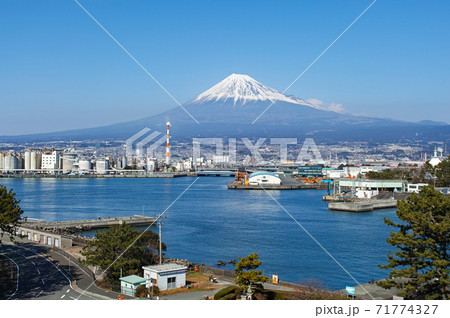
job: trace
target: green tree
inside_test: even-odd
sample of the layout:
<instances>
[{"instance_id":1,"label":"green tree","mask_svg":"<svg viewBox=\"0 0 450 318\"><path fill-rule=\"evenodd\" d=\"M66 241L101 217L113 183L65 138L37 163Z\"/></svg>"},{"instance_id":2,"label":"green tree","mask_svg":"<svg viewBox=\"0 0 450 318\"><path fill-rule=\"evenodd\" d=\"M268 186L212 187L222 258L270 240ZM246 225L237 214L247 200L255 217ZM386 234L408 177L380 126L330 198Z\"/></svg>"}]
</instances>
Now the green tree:
<instances>
[{"instance_id":1,"label":"green tree","mask_svg":"<svg viewBox=\"0 0 450 318\"><path fill-rule=\"evenodd\" d=\"M402 221L398 224L385 218L384 220L387 225L397 228L399 232L391 232L387 242L398 249L394 252L390 251L388 255L388 264L378 266L383 269L391 269L388 279L377 284L385 288L395 287L400 288L404 287L400 295L408 299L449 299L449 270L450 262L449 258L450 238L450 198L428 186L423 188L418 195L412 194L407 200L398 202L397 216ZM398 279L403 279L403 283Z\"/></svg>"},{"instance_id":2,"label":"green tree","mask_svg":"<svg viewBox=\"0 0 450 318\"><path fill-rule=\"evenodd\" d=\"M20 200L15 199L15 194L11 188L8 192L6 187L0 184L0 225L1 235L3 238L3 233L11 233L11 240L13 240L13 235L15 235L15 231L21 219L21 215L24 211L19 207Z\"/></svg>"},{"instance_id":3,"label":"green tree","mask_svg":"<svg viewBox=\"0 0 450 318\"><path fill-rule=\"evenodd\" d=\"M150 230L144 231L139 231L134 227L124 223L123 224L111 226L108 230L97 232L93 240L88 243L82 250L82 255L85 256L85 264L90 265L99 266L102 270L106 271L106 278L109 283L114 286L118 284L121 269L124 275L137 274L142 273L142 266L155 264L159 259L159 235ZM166 251L166 245L162 242L162 250Z\"/></svg>"},{"instance_id":4,"label":"green tree","mask_svg":"<svg viewBox=\"0 0 450 318\"><path fill-rule=\"evenodd\" d=\"M141 285L136 288L135 296L139 298L147 298L147 294L148 295L155 297L160 295L160 291L158 287L159 286L154 285L148 288L144 285Z\"/></svg>"},{"instance_id":5,"label":"green tree","mask_svg":"<svg viewBox=\"0 0 450 318\"><path fill-rule=\"evenodd\" d=\"M417 169L411 168L413 169L389 169L377 172L378 171L370 171L366 173L366 179L381 180L405 180L412 181L413 177L413 171Z\"/></svg>"},{"instance_id":6,"label":"green tree","mask_svg":"<svg viewBox=\"0 0 450 318\"><path fill-rule=\"evenodd\" d=\"M263 285L261 284L269 279L261 274L264 272L256 269L262 264L262 261L259 261L259 254L255 253L243 258L239 257L239 261L236 265L234 270L237 276L235 282L239 285L241 289L248 289L249 285L253 290L263 290Z\"/></svg>"},{"instance_id":7,"label":"green tree","mask_svg":"<svg viewBox=\"0 0 450 318\"><path fill-rule=\"evenodd\" d=\"M434 170L434 175L436 176L438 185L444 187L449 187L450 185L450 156L449 156L435 167Z\"/></svg>"}]
</instances>

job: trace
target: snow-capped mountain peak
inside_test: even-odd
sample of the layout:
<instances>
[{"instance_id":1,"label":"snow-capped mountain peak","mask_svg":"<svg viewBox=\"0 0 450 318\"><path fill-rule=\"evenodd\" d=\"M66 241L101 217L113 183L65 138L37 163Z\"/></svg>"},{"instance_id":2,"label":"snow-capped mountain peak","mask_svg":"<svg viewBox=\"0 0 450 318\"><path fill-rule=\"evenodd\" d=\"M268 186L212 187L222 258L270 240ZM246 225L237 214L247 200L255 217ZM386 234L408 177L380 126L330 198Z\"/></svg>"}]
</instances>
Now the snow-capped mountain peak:
<instances>
[{"instance_id":1,"label":"snow-capped mountain peak","mask_svg":"<svg viewBox=\"0 0 450 318\"><path fill-rule=\"evenodd\" d=\"M295 96L287 96L270 87L266 86L247 75L243 74L232 74L209 89L199 95L190 102L193 103L220 102L233 101L234 105L238 103L243 105L248 102L267 101L274 102L281 101L312 107L318 109L322 109L321 107L307 102L302 99Z\"/></svg>"}]
</instances>

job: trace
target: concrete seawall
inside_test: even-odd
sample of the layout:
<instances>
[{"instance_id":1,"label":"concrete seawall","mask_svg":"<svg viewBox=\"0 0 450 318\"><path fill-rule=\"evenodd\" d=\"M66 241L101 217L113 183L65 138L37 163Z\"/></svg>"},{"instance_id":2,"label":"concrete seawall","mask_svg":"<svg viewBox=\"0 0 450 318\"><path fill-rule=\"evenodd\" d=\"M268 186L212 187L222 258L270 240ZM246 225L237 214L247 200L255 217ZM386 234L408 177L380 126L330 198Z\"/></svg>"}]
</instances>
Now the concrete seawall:
<instances>
[{"instance_id":1,"label":"concrete seawall","mask_svg":"<svg viewBox=\"0 0 450 318\"><path fill-rule=\"evenodd\" d=\"M337 211L358 212L369 212L378 209L397 208L397 200L363 200L365 201L345 202L330 202L328 205L328 209Z\"/></svg>"},{"instance_id":2,"label":"concrete seawall","mask_svg":"<svg viewBox=\"0 0 450 318\"><path fill-rule=\"evenodd\" d=\"M132 216L120 217L108 218L104 218L85 220L64 221L56 222L32 221L23 223L24 226L31 227L39 229L48 230L56 230L54 229L69 230L67 231L74 230L78 231L81 230L90 230L102 228L106 228L112 225L117 225L125 223L135 226L144 226L149 225L156 222L156 218L137 215Z\"/></svg>"}]
</instances>

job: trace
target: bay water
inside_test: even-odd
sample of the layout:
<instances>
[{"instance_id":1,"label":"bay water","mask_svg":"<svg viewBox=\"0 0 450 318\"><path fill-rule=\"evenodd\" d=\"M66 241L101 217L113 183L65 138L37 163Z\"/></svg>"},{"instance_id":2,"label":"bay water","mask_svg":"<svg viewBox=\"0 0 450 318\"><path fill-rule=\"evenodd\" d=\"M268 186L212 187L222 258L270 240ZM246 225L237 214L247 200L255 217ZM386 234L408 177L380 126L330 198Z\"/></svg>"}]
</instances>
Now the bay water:
<instances>
[{"instance_id":1,"label":"bay water","mask_svg":"<svg viewBox=\"0 0 450 318\"><path fill-rule=\"evenodd\" d=\"M5 179L0 179L0 184L13 189L26 216L47 221L57 221L91 219L102 217L130 216L136 214L154 216L165 211L162 229L162 240L167 246L166 256L178 258L213 266L220 260L224 261L237 260L251 253L259 253L265 275L277 274L281 280L297 283L313 278L322 282L326 287L335 290L362 283L386 277L388 273L378 268L378 264L385 264L387 253L391 247L385 242L391 229L382 221L384 217L397 221L394 208L364 213L353 213L329 211L322 197L327 190L300 190L280 191L270 190L269 194L261 190L229 190L226 185L234 179L226 177L201 177L180 197L182 193L196 179L191 177L175 178L147 178ZM229 264L222 268L232 269L233 265Z\"/></svg>"}]
</instances>

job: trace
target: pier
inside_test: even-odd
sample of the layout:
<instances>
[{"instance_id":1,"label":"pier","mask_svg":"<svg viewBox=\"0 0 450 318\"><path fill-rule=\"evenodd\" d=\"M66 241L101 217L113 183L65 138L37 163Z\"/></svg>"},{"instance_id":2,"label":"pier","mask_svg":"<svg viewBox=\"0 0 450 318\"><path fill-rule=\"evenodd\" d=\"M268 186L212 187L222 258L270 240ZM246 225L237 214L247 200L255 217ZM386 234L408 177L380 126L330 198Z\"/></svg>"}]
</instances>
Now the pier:
<instances>
[{"instance_id":1,"label":"pier","mask_svg":"<svg viewBox=\"0 0 450 318\"><path fill-rule=\"evenodd\" d=\"M397 208L397 200L368 200L356 200L352 202L330 202L328 205L328 209L331 210L351 212L370 212L377 209Z\"/></svg>"},{"instance_id":2,"label":"pier","mask_svg":"<svg viewBox=\"0 0 450 318\"><path fill-rule=\"evenodd\" d=\"M236 171L226 170L221 171L219 170L202 170L204 171L199 171L195 174L198 176L204 176L223 177L234 177L236 173Z\"/></svg>"},{"instance_id":3,"label":"pier","mask_svg":"<svg viewBox=\"0 0 450 318\"><path fill-rule=\"evenodd\" d=\"M284 174L280 174L279 176L281 180L281 184L255 185L251 184L247 184L242 183L240 184L235 180L228 184L228 189L249 190L290 190L313 189L327 189L329 184L323 183L311 183L301 182L291 177Z\"/></svg>"},{"instance_id":4,"label":"pier","mask_svg":"<svg viewBox=\"0 0 450 318\"><path fill-rule=\"evenodd\" d=\"M104 228L125 223L135 226L147 226L156 223L157 218L138 215L134 215L132 216L94 219L84 220L64 221L52 222L38 221L32 220L22 223L21 226L39 229L49 231L56 231L58 230L67 232L71 232L86 231Z\"/></svg>"}]
</instances>

